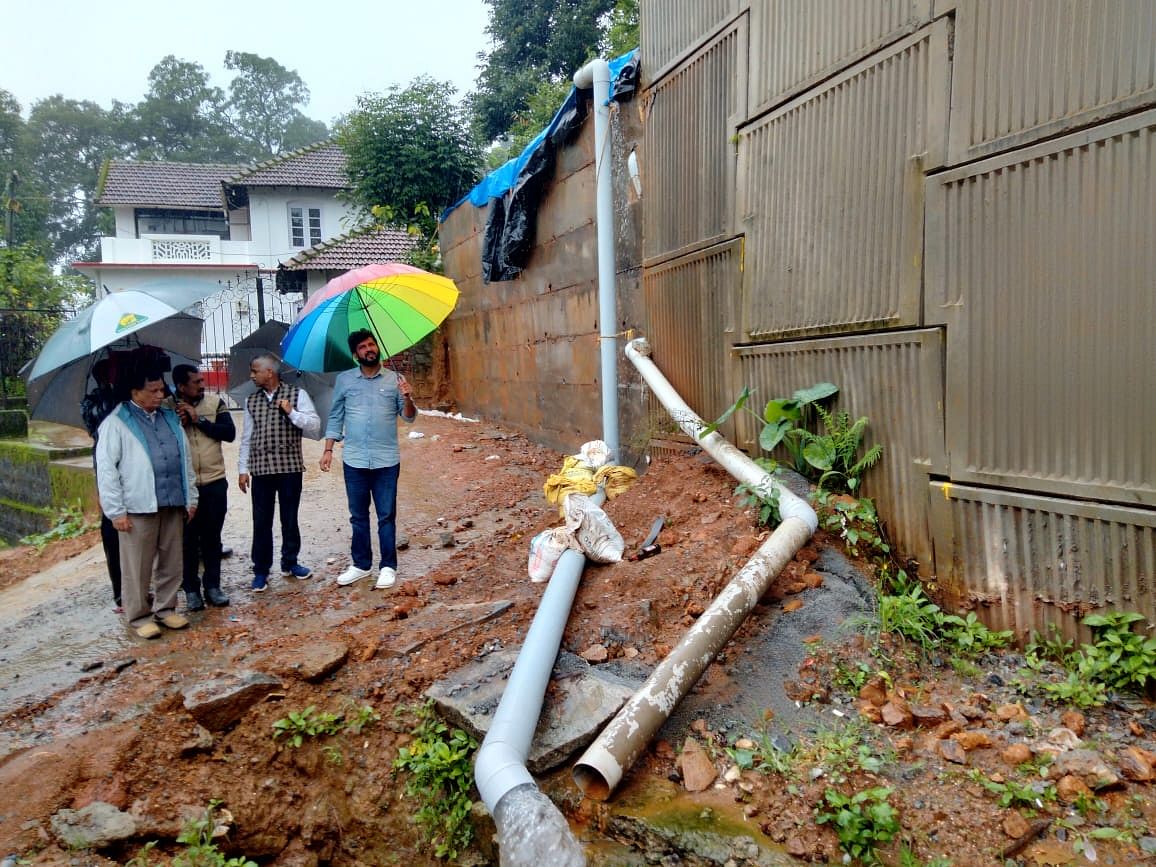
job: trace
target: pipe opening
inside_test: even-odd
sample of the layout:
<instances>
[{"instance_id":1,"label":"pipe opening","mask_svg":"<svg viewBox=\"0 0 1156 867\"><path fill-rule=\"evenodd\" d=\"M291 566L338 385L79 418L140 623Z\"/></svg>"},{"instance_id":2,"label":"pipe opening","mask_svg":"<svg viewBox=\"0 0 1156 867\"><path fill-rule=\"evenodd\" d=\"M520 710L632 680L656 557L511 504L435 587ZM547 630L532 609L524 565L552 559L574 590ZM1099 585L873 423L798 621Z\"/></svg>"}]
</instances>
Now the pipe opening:
<instances>
[{"instance_id":1,"label":"pipe opening","mask_svg":"<svg viewBox=\"0 0 1156 867\"><path fill-rule=\"evenodd\" d=\"M598 770L587 764L579 763L572 769L572 778L585 797L598 801L606 801L609 797L611 789L609 782Z\"/></svg>"}]
</instances>

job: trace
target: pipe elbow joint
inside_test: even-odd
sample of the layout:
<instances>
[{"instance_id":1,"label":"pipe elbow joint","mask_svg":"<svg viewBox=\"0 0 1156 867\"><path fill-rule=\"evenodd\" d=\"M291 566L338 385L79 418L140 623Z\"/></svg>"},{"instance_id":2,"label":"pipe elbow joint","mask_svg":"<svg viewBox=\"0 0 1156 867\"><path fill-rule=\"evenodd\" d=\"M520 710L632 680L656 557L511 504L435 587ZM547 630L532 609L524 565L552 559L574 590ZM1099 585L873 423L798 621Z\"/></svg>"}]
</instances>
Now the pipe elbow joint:
<instances>
[{"instance_id":1,"label":"pipe elbow joint","mask_svg":"<svg viewBox=\"0 0 1156 867\"><path fill-rule=\"evenodd\" d=\"M779 512L782 519L795 518L806 524L812 535L818 528L818 517L816 512L805 500L789 491L781 488L779 506Z\"/></svg>"},{"instance_id":2,"label":"pipe elbow joint","mask_svg":"<svg viewBox=\"0 0 1156 867\"><path fill-rule=\"evenodd\" d=\"M588 90L594 87L596 82L604 82L608 84L610 80L609 64L605 59L595 58L575 72L573 78L574 86L581 90Z\"/></svg>"},{"instance_id":3,"label":"pipe elbow joint","mask_svg":"<svg viewBox=\"0 0 1156 867\"><path fill-rule=\"evenodd\" d=\"M648 358L651 354L651 347L648 340L644 337L638 337L626 343L625 352L628 358Z\"/></svg>"},{"instance_id":4,"label":"pipe elbow joint","mask_svg":"<svg viewBox=\"0 0 1156 867\"><path fill-rule=\"evenodd\" d=\"M525 765L526 758L514 746L502 741L496 741L491 743L483 743L476 756L474 771L475 782L483 801L492 815L503 795L516 787L526 783L537 786Z\"/></svg>"}]
</instances>

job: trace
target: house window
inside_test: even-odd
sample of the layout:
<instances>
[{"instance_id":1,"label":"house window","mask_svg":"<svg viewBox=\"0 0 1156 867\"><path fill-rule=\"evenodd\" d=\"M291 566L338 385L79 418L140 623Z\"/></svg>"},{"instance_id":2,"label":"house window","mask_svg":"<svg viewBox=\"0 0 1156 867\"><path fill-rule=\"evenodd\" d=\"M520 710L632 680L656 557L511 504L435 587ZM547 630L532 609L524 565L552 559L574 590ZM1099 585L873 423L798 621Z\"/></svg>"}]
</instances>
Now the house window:
<instances>
[{"instance_id":1,"label":"house window","mask_svg":"<svg viewBox=\"0 0 1156 867\"><path fill-rule=\"evenodd\" d=\"M214 235L226 241L230 238L229 225L225 213L207 210L171 209L155 209L137 208L135 211L137 238L150 234L171 235Z\"/></svg>"},{"instance_id":2,"label":"house window","mask_svg":"<svg viewBox=\"0 0 1156 867\"><path fill-rule=\"evenodd\" d=\"M290 207L290 218L291 245L295 247L313 246L321 242L322 238L321 225L321 208ZM308 244L305 243L308 237Z\"/></svg>"}]
</instances>

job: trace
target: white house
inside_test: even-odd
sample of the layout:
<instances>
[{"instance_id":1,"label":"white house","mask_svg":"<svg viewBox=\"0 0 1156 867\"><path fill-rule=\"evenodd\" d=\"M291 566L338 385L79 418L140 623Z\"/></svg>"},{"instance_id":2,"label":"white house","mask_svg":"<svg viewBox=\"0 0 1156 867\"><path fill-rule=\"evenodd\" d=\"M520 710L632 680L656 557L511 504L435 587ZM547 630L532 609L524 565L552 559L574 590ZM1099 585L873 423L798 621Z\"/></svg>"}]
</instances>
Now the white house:
<instances>
[{"instance_id":1,"label":"white house","mask_svg":"<svg viewBox=\"0 0 1156 867\"><path fill-rule=\"evenodd\" d=\"M367 257L395 250L402 256L412 243L403 231L358 232L354 210L337 196L346 186L343 151L333 142L322 142L252 166L171 162L108 161L97 190L97 204L113 209L115 234L101 238L101 260L72 264L97 285L97 296L177 276L209 281L221 290L198 305L195 311L205 319L203 353L207 360L226 356L230 347L270 318L291 322L308 294L333 276L333 248L356 241L352 249ZM314 251L330 254L309 266L295 258ZM374 261L345 257L345 270ZM365 237L384 239L389 242L365 245ZM292 260L297 267L283 267Z\"/></svg>"}]
</instances>

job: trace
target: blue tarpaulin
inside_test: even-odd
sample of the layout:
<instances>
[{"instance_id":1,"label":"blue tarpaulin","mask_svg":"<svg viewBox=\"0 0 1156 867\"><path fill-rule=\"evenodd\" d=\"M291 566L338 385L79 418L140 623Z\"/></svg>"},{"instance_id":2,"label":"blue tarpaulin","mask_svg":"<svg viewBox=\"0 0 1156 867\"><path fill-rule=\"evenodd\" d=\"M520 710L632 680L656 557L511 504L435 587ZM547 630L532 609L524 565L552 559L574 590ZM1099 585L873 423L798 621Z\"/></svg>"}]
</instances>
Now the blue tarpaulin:
<instances>
[{"instance_id":1,"label":"blue tarpaulin","mask_svg":"<svg viewBox=\"0 0 1156 867\"><path fill-rule=\"evenodd\" d=\"M573 88L546 128L531 140L519 155L485 177L463 198L442 213L442 222L453 211L468 201L479 208L492 204L483 242L483 280L487 282L513 279L521 270L533 246L533 230L539 198L546 182L552 174L556 150L567 143L580 127L586 112L585 97ZM636 49L609 62L611 78L610 99L626 100L632 96L637 84L640 52Z\"/></svg>"}]
</instances>

